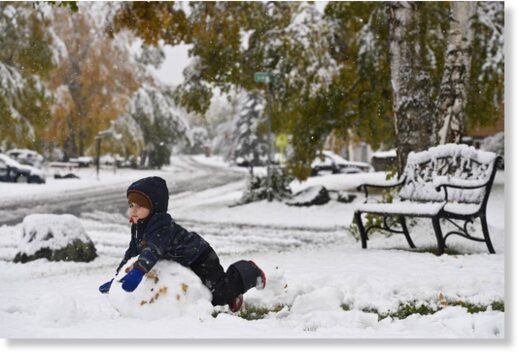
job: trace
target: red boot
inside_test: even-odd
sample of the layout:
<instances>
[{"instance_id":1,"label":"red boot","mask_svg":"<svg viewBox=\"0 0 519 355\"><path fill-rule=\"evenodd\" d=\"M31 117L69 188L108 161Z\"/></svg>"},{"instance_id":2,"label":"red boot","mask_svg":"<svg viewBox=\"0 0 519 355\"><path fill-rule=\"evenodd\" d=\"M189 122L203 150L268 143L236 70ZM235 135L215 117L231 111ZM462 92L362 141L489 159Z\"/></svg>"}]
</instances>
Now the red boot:
<instances>
[{"instance_id":1,"label":"red boot","mask_svg":"<svg viewBox=\"0 0 519 355\"><path fill-rule=\"evenodd\" d=\"M256 286L257 289L264 289L266 286L266 275L262 269L258 267L256 263L254 261L250 261L258 270L260 274L257 281Z\"/></svg>"},{"instance_id":2,"label":"red boot","mask_svg":"<svg viewBox=\"0 0 519 355\"><path fill-rule=\"evenodd\" d=\"M240 294L229 303L230 310L234 313L239 311L240 310L243 303L243 295Z\"/></svg>"}]
</instances>

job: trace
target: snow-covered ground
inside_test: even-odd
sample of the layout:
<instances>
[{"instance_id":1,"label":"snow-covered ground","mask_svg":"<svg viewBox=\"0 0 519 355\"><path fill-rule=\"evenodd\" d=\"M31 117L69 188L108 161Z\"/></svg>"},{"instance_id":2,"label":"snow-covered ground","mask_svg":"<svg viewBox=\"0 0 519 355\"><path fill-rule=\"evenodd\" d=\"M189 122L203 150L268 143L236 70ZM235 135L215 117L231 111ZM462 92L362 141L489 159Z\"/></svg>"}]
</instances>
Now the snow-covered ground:
<instances>
[{"instance_id":1,"label":"snow-covered ground","mask_svg":"<svg viewBox=\"0 0 519 355\"><path fill-rule=\"evenodd\" d=\"M97 292L98 286L112 277L129 241L129 228L125 216L100 212L83 214L80 219L86 231L95 244L100 256L91 263L51 262L41 260L23 264L12 263L22 231L22 225L0 226L0 282L3 286L0 296L0 336L8 338L410 338L480 338L503 339L508 330L505 326L505 312L488 309L472 314L459 304L485 306L505 302L505 207L504 174L499 172L488 207L490 231L497 253L489 255L484 244L453 237L446 242L457 254L438 257L430 253L409 251L404 238L399 235L388 237L380 234L370 237L369 248L364 250L348 230L355 205L363 202L360 194L350 205L332 201L323 206L302 208L287 206L279 202L261 202L229 208L241 195L244 181L198 192L171 193L170 212L179 223L205 237L219 254L224 267L239 259L252 259L265 269L268 279L266 290L251 290L245 296L245 308L257 307L271 312L261 319L247 320L218 307L218 316L194 314L171 315L164 309L164 317L150 320L122 315L111 304L108 297ZM384 179L379 173L317 177L306 182L305 186L321 184L333 189L350 189L365 179ZM429 220L412 226L411 233L420 250L436 246ZM437 312L427 315L414 314L404 319L378 316L401 310L404 305L425 306ZM199 157L198 162L226 168L226 164L218 160ZM140 177L130 172L121 176L120 182ZM9 192L2 198L6 201L17 197ZM294 184L293 189L302 188L301 184ZM480 233L476 222L475 232Z\"/></svg>"}]
</instances>

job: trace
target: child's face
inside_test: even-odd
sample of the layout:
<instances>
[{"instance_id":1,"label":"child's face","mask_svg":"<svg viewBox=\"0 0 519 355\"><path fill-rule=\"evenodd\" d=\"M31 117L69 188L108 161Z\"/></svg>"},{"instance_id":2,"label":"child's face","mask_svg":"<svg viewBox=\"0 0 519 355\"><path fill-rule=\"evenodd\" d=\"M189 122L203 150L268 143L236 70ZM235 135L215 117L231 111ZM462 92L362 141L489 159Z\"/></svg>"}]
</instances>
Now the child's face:
<instances>
[{"instance_id":1,"label":"child's face","mask_svg":"<svg viewBox=\"0 0 519 355\"><path fill-rule=\"evenodd\" d=\"M135 203L130 203L129 206L128 213L130 221L130 222L135 224L138 220L142 220L148 217L150 213L150 210Z\"/></svg>"}]
</instances>

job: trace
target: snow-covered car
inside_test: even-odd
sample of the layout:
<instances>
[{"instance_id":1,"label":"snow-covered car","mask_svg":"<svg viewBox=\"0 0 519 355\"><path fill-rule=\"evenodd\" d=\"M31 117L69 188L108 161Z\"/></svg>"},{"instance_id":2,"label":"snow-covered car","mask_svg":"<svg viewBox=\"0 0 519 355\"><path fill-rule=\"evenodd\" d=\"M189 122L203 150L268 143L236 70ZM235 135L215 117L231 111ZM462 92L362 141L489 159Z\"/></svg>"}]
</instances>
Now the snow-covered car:
<instances>
[{"instance_id":1,"label":"snow-covered car","mask_svg":"<svg viewBox=\"0 0 519 355\"><path fill-rule=\"evenodd\" d=\"M367 172L375 171L372 165L368 163L352 161L348 161L332 151L324 150L322 154L318 152L316 157L311 165L312 171L311 175L314 176L325 174L351 174Z\"/></svg>"},{"instance_id":2,"label":"snow-covered car","mask_svg":"<svg viewBox=\"0 0 519 355\"><path fill-rule=\"evenodd\" d=\"M7 154L0 154L0 181L11 182L41 183L45 183L45 178L43 172L40 170L31 166L22 164L6 155Z\"/></svg>"},{"instance_id":3,"label":"snow-covered car","mask_svg":"<svg viewBox=\"0 0 519 355\"><path fill-rule=\"evenodd\" d=\"M27 149L12 149L8 151L7 150L6 155L22 164L30 165L37 167L41 167L44 160L44 158L42 155L35 151Z\"/></svg>"},{"instance_id":4,"label":"snow-covered car","mask_svg":"<svg viewBox=\"0 0 519 355\"><path fill-rule=\"evenodd\" d=\"M125 159L118 154L114 155L110 154L107 154L100 157L100 164L102 165L109 166L113 166L115 163L117 167L121 167L121 166Z\"/></svg>"},{"instance_id":5,"label":"snow-covered car","mask_svg":"<svg viewBox=\"0 0 519 355\"><path fill-rule=\"evenodd\" d=\"M70 157L69 162L78 164L78 167L88 167L94 163L94 161L92 157L88 156L81 156L77 158L71 158Z\"/></svg>"}]
</instances>

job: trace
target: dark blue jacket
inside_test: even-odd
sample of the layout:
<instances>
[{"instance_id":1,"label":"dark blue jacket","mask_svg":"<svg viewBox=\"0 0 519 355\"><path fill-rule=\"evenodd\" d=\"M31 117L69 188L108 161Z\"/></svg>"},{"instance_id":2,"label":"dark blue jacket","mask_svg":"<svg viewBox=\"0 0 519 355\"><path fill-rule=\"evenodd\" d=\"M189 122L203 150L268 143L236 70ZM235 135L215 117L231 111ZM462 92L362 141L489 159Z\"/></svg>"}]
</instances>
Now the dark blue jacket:
<instances>
[{"instance_id":1,"label":"dark blue jacket","mask_svg":"<svg viewBox=\"0 0 519 355\"><path fill-rule=\"evenodd\" d=\"M209 247L208 243L196 233L188 231L174 222L171 216L167 213L169 194L165 181L159 177L149 177L137 181L130 185L127 192L138 191L149 197L153 204L153 210L149 217L131 226L131 241L122 261L117 268L117 273L130 258L140 255L134 266L148 272L155 264L160 259L172 260L188 267Z\"/></svg>"}]
</instances>

